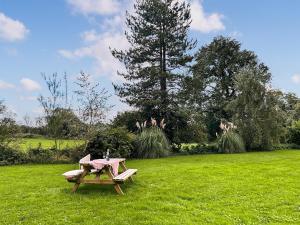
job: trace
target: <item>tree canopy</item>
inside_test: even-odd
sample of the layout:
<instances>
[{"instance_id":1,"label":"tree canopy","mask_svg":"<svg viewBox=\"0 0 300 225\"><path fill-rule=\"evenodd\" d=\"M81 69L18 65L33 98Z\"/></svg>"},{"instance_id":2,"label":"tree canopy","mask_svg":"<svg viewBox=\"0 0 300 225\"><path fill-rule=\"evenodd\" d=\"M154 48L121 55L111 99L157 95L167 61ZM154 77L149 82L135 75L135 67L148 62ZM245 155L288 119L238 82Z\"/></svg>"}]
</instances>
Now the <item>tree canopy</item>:
<instances>
[{"instance_id":1,"label":"tree canopy","mask_svg":"<svg viewBox=\"0 0 300 225\"><path fill-rule=\"evenodd\" d=\"M146 115L148 119L155 116L158 120L168 116L168 112L173 109L176 104L178 88L182 72L187 65L192 59L189 51L195 47L195 42L188 38L188 33L191 21L190 5L184 2L176 0L137 0L134 6L135 12L131 14L127 13L126 23L129 30L125 34L130 45L129 49L125 51L113 50L112 54L124 64L126 68L126 73L120 73L127 81L120 85L115 85L115 89L120 97L130 105L142 110Z\"/></svg>"}]
</instances>

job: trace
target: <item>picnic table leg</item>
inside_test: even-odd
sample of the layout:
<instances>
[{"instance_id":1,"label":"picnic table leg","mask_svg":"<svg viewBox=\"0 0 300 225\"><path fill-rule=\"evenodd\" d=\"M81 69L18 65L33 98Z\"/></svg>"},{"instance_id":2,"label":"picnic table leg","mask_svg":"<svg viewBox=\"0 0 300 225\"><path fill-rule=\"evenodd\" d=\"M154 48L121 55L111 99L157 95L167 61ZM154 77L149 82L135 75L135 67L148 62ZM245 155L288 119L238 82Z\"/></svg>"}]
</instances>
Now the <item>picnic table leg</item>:
<instances>
[{"instance_id":1,"label":"picnic table leg","mask_svg":"<svg viewBox=\"0 0 300 225\"><path fill-rule=\"evenodd\" d=\"M128 169L127 168L125 164L125 161L121 162L120 161L120 165L122 169L122 172L124 172ZM134 181L132 176L128 178L132 183Z\"/></svg>"},{"instance_id":2,"label":"picnic table leg","mask_svg":"<svg viewBox=\"0 0 300 225\"><path fill-rule=\"evenodd\" d=\"M82 180L88 173L88 170L84 169L84 171L78 178L74 186L73 187L72 191L73 193L76 192L79 187Z\"/></svg>"},{"instance_id":3,"label":"picnic table leg","mask_svg":"<svg viewBox=\"0 0 300 225\"><path fill-rule=\"evenodd\" d=\"M100 172L98 173L96 173L95 179L100 180Z\"/></svg>"},{"instance_id":4,"label":"picnic table leg","mask_svg":"<svg viewBox=\"0 0 300 225\"><path fill-rule=\"evenodd\" d=\"M119 184L118 184L114 182L114 188L118 194L123 195L124 195L124 194ZM106 170L108 175L113 182L113 177L114 177L112 172L110 168L107 168Z\"/></svg>"},{"instance_id":5,"label":"picnic table leg","mask_svg":"<svg viewBox=\"0 0 300 225\"><path fill-rule=\"evenodd\" d=\"M79 187L80 186L80 182L76 182L74 186L73 187L72 192L75 193Z\"/></svg>"}]
</instances>

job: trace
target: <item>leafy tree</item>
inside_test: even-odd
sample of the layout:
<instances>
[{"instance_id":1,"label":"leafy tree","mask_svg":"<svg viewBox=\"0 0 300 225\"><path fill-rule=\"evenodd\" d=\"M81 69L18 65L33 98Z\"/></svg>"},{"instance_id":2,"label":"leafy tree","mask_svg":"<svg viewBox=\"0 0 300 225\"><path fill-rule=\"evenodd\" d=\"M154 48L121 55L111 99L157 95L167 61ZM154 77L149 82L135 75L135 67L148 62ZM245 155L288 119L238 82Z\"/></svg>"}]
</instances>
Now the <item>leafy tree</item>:
<instances>
[{"instance_id":1,"label":"leafy tree","mask_svg":"<svg viewBox=\"0 0 300 225\"><path fill-rule=\"evenodd\" d=\"M126 69L126 73L120 73L127 81L120 85L114 85L117 93L126 103L142 111L148 120L153 117L159 120L165 118L169 126L173 129L170 117L177 111L177 95L180 82L186 67L192 59L188 52L195 47L195 42L188 39L188 32L191 22L190 5L183 1L175 0L137 0L134 6L135 12L132 14L127 13L126 23L129 30L125 34L130 45L129 49L125 51L113 50L112 53L120 62L124 63Z\"/></svg>"},{"instance_id":2,"label":"leafy tree","mask_svg":"<svg viewBox=\"0 0 300 225\"><path fill-rule=\"evenodd\" d=\"M81 72L77 79L76 85L78 86L78 89L74 92L77 96L78 101L79 105L79 109L78 109L81 120L86 124L86 130L85 132L86 136L86 140L88 140L92 137L96 130L97 124L101 123L105 117L105 113L108 111L111 106L108 105L107 102L110 96L108 94L107 89L101 88L99 83L95 83L91 81L91 75Z\"/></svg>"},{"instance_id":3,"label":"leafy tree","mask_svg":"<svg viewBox=\"0 0 300 225\"><path fill-rule=\"evenodd\" d=\"M144 118L143 117L142 113L138 111L126 111L122 112L117 114L117 115L112 122L112 126L116 128L119 127L124 127L131 132L135 132L138 131L138 126L137 128L136 123L139 121L143 121Z\"/></svg>"},{"instance_id":4,"label":"leafy tree","mask_svg":"<svg viewBox=\"0 0 300 225\"><path fill-rule=\"evenodd\" d=\"M50 94L49 96L45 96L41 95L39 96L38 100L43 108L44 112L45 115L43 119L45 120L46 124L47 133L50 137L54 138L55 144L55 148L58 149L59 147L59 139L63 136L61 128L61 125L65 119L61 114L61 109L63 109L63 107L62 100L63 102L64 93L62 89L62 82L57 73L53 73L52 75L48 76L44 75L46 74L41 74L44 79Z\"/></svg>"},{"instance_id":5,"label":"leafy tree","mask_svg":"<svg viewBox=\"0 0 300 225\"><path fill-rule=\"evenodd\" d=\"M47 117L48 124L56 124L56 129L60 138L68 138L73 137L71 138L78 137L82 137L85 131L86 126L87 125L80 121L80 119L75 114L72 109L68 108L67 109L63 108L57 108L53 114L48 118ZM57 123L58 120L61 123Z\"/></svg>"},{"instance_id":6,"label":"leafy tree","mask_svg":"<svg viewBox=\"0 0 300 225\"><path fill-rule=\"evenodd\" d=\"M15 139L15 134L17 133L18 129L12 114L8 111L6 106L4 104L3 100L0 100L0 145L4 146L5 145L6 145Z\"/></svg>"},{"instance_id":7,"label":"leafy tree","mask_svg":"<svg viewBox=\"0 0 300 225\"><path fill-rule=\"evenodd\" d=\"M226 109L226 105L231 101L235 99L237 95L236 85L235 87L236 76L241 69L247 66L250 67L258 67L263 72L267 72L268 68L264 64L259 62L254 52L241 49L241 43L231 38L221 36L215 38L211 43L202 47L195 55L195 64L192 69L193 78L189 77L186 79L185 86L192 98L188 102L188 104L194 106L197 110L206 112L206 122L210 136L215 138L215 133L220 130L218 129L221 119L231 120L232 115Z\"/></svg>"},{"instance_id":8,"label":"leafy tree","mask_svg":"<svg viewBox=\"0 0 300 225\"><path fill-rule=\"evenodd\" d=\"M282 101L281 108L286 112L287 116L287 125L289 126L295 121L300 119L300 100L298 96L294 93L282 93L281 96L281 103Z\"/></svg>"},{"instance_id":9,"label":"leafy tree","mask_svg":"<svg viewBox=\"0 0 300 225\"><path fill-rule=\"evenodd\" d=\"M294 121L290 127L288 129L288 142L291 143L295 144L300 145L300 120L296 120L298 121Z\"/></svg>"},{"instance_id":10,"label":"leafy tree","mask_svg":"<svg viewBox=\"0 0 300 225\"><path fill-rule=\"evenodd\" d=\"M85 149L85 154L91 154L92 158L102 158L109 148L110 152L110 157L131 157L133 153L133 144L136 136L123 127L118 127L116 128L109 128L98 131L94 137L89 141Z\"/></svg>"},{"instance_id":11,"label":"leafy tree","mask_svg":"<svg viewBox=\"0 0 300 225\"><path fill-rule=\"evenodd\" d=\"M271 74L260 67L248 67L240 71L236 77L235 86L237 97L227 105L227 109L233 116L233 120L244 141L247 150L251 150L255 149L260 150L270 150L273 144L278 143L283 132L285 121L285 113L281 110L280 105L278 92L269 88L270 84Z\"/></svg>"}]
</instances>

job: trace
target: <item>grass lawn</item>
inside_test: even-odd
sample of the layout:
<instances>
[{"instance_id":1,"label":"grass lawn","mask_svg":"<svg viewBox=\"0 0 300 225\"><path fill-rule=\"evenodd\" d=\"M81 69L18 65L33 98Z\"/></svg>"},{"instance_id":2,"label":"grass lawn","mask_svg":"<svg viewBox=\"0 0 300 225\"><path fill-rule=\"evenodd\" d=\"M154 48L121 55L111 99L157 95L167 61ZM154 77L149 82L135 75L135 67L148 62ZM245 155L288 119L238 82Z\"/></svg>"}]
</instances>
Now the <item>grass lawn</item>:
<instances>
[{"instance_id":1,"label":"grass lawn","mask_svg":"<svg viewBox=\"0 0 300 225\"><path fill-rule=\"evenodd\" d=\"M138 173L135 178L135 184L128 184L122 187L126 196L118 196L111 186L102 187L82 185L76 194L69 193L73 184L67 183L60 174L68 170L77 169L79 165L28 165L4 167L0 167L0 224L142 224L219 224L300 224L300 151L283 151L226 155L208 155L182 156L151 160L133 160L127 162L128 167L139 169Z\"/></svg>"},{"instance_id":2,"label":"grass lawn","mask_svg":"<svg viewBox=\"0 0 300 225\"><path fill-rule=\"evenodd\" d=\"M53 139L39 138L23 138L19 140L18 143L12 143L12 145L17 144L19 148L23 151L25 151L31 148L37 148L41 143L41 147L45 149L49 149L53 147L55 145L55 141ZM84 142L81 140L60 140L58 141L60 149L71 148L78 145L82 144Z\"/></svg>"}]
</instances>

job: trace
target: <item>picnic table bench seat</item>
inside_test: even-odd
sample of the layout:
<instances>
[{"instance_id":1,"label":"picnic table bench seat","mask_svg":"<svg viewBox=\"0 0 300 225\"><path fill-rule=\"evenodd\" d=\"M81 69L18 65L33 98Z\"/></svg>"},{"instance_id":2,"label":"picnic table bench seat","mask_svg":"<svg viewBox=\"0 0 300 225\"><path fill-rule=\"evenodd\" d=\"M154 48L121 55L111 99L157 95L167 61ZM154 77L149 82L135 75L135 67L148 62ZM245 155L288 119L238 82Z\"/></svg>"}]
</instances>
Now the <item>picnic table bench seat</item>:
<instances>
[{"instance_id":1,"label":"picnic table bench seat","mask_svg":"<svg viewBox=\"0 0 300 225\"><path fill-rule=\"evenodd\" d=\"M79 177L84 171L84 169L80 169L76 170L73 170L66 172L63 174L61 175L65 176L65 177L68 181L72 181L77 179L77 177ZM98 172L99 171L95 169L91 169L90 174L93 174Z\"/></svg>"},{"instance_id":2,"label":"picnic table bench seat","mask_svg":"<svg viewBox=\"0 0 300 225\"><path fill-rule=\"evenodd\" d=\"M120 174L114 177L113 180L117 182L123 182L125 181L133 175L136 174L137 170L138 169L127 169L127 170Z\"/></svg>"}]
</instances>

